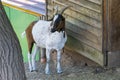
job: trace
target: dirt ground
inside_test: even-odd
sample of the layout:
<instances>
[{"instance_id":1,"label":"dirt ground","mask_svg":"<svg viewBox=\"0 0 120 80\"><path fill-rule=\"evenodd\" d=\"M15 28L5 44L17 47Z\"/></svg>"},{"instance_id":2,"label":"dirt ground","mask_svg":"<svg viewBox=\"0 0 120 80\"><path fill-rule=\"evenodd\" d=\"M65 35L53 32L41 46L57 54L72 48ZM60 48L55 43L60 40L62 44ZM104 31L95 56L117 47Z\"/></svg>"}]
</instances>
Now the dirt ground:
<instances>
[{"instance_id":1,"label":"dirt ground","mask_svg":"<svg viewBox=\"0 0 120 80\"><path fill-rule=\"evenodd\" d=\"M73 67L69 66L71 67L67 66L62 66L63 70L63 73L61 74L57 74L56 71L55 63L53 62L51 62L50 69L51 69L51 73L50 75L46 75L44 72L45 64L40 64L38 61L37 63L37 67L38 71L36 72L29 72L28 67L28 63L25 63L25 68L26 72L27 80L120 80L120 68L118 68L104 69L100 67L80 66L71 66Z\"/></svg>"},{"instance_id":2,"label":"dirt ground","mask_svg":"<svg viewBox=\"0 0 120 80\"><path fill-rule=\"evenodd\" d=\"M104 68L98 67L100 66L95 63L94 63L90 60L77 53L71 51L67 50L64 51L66 52L62 53L61 66L62 64L63 73L61 74L57 74L56 71L56 53L51 53L51 57L50 66L51 73L50 75L46 75L44 69L45 71L45 64L41 64L40 62L36 62L37 70L37 72L29 72L28 65L28 63L25 63L25 68L26 72L27 80L120 80L120 67L116 68ZM74 53L74 55L72 54Z\"/></svg>"}]
</instances>

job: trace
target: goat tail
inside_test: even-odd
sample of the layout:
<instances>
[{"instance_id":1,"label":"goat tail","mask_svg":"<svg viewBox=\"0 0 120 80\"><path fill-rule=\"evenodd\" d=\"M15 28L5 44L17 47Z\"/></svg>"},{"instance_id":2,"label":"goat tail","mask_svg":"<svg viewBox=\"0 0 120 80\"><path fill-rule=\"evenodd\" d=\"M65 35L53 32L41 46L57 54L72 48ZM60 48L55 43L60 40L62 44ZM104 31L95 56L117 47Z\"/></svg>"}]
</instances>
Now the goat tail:
<instances>
[{"instance_id":1,"label":"goat tail","mask_svg":"<svg viewBox=\"0 0 120 80\"><path fill-rule=\"evenodd\" d=\"M26 33L25 30L21 35L21 36L23 39Z\"/></svg>"}]
</instances>

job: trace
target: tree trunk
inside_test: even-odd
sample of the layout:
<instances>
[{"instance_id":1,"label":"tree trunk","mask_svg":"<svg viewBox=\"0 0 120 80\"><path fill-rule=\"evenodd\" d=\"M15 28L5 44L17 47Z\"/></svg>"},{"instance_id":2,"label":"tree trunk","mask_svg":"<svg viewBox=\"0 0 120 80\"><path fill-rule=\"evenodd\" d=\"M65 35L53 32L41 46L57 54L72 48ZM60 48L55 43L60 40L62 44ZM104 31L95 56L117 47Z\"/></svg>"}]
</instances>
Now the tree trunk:
<instances>
[{"instance_id":1,"label":"tree trunk","mask_svg":"<svg viewBox=\"0 0 120 80\"><path fill-rule=\"evenodd\" d=\"M26 80L25 72L24 67L22 53L20 45L17 37L11 25L10 21L9 21L7 16L6 15L5 10L4 10L0 0L0 80Z\"/></svg>"}]
</instances>

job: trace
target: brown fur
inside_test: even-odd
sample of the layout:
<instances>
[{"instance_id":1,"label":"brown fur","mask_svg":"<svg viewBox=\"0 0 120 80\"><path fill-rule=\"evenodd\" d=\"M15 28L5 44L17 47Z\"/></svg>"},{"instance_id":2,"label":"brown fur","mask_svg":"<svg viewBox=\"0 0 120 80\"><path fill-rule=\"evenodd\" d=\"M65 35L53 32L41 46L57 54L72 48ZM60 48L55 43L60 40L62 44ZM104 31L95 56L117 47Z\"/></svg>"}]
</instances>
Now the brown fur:
<instances>
[{"instance_id":1,"label":"brown fur","mask_svg":"<svg viewBox=\"0 0 120 80\"><path fill-rule=\"evenodd\" d=\"M35 42L32 35L32 29L34 25L37 21L33 21L27 28L25 32L26 32L27 41L28 45L28 50L30 54L31 54L33 46L33 45Z\"/></svg>"},{"instance_id":2,"label":"brown fur","mask_svg":"<svg viewBox=\"0 0 120 80\"><path fill-rule=\"evenodd\" d=\"M58 19L59 21L60 22L56 21L55 21L53 25L53 20L50 25L54 27L51 29L51 31L52 33L56 31L61 32L59 31L65 31L65 24L65 18L61 15L59 16L63 19ZM65 38L65 32L64 33L63 37L64 36Z\"/></svg>"},{"instance_id":3,"label":"brown fur","mask_svg":"<svg viewBox=\"0 0 120 80\"><path fill-rule=\"evenodd\" d=\"M58 27L57 28L58 32L62 31L65 31L65 25L65 19L63 19L60 23ZM65 32L64 33L63 37L64 36L65 38Z\"/></svg>"},{"instance_id":4,"label":"brown fur","mask_svg":"<svg viewBox=\"0 0 120 80\"><path fill-rule=\"evenodd\" d=\"M57 28L57 30L58 32L63 31L65 31L65 20L61 21L60 22L60 23Z\"/></svg>"}]
</instances>

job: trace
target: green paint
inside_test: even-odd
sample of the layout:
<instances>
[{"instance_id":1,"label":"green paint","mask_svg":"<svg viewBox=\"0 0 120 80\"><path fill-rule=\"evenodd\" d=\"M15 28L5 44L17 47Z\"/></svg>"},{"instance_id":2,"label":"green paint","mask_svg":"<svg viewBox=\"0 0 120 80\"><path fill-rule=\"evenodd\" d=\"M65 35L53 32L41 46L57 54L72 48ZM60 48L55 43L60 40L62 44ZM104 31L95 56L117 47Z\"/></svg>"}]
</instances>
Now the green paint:
<instances>
[{"instance_id":1,"label":"green paint","mask_svg":"<svg viewBox=\"0 0 120 80\"><path fill-rule=\"evenodd\" d=\"M29 61L27 59L28 48L27 47L26 37L22 38L21 39L21 34L27 27L32 21L40 19L37 17L26 13L13 9L8 7L4 7L6 11L7 15L8 16L15 31L19 39L22 50L22 53L24 58L24 62L25 62ZM38 61L38 56L37 59Z\"/></svg>"}]
</instances>

